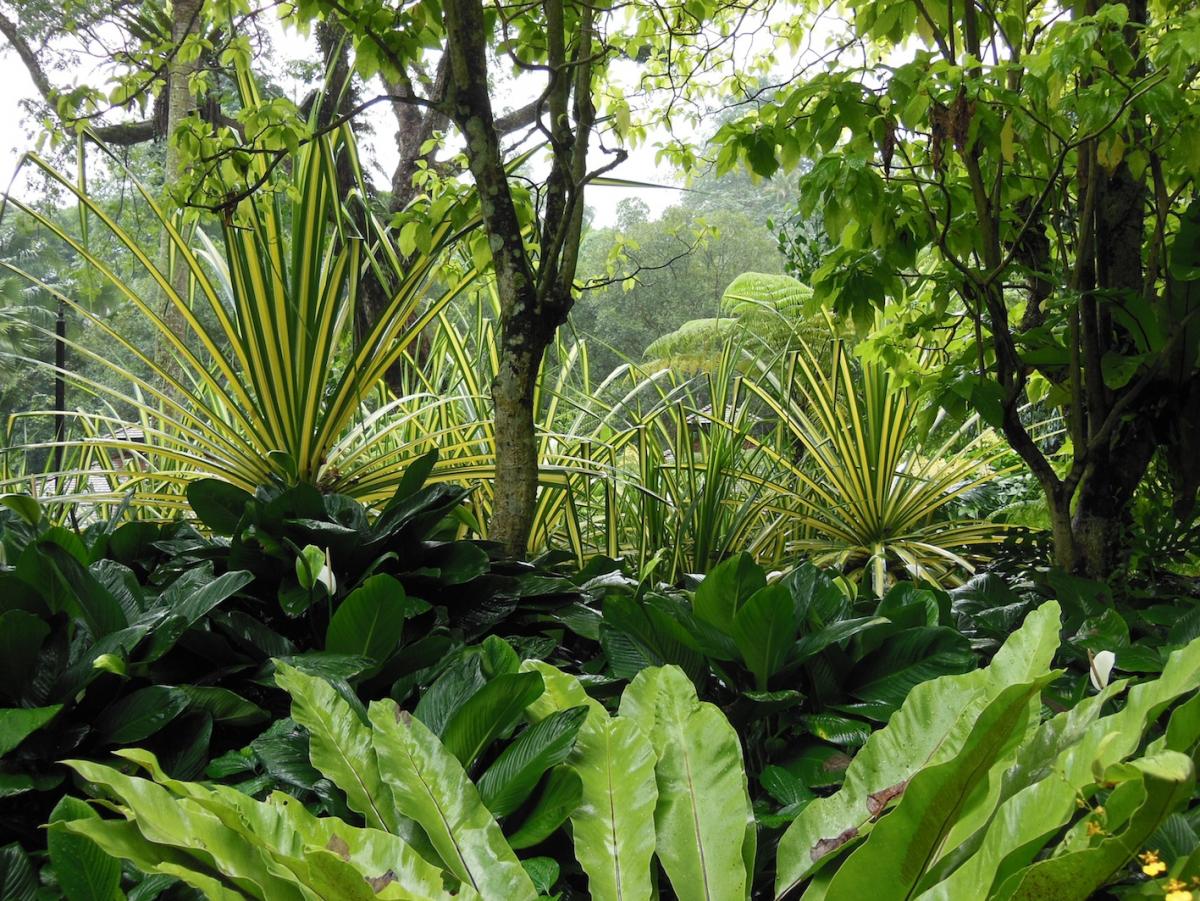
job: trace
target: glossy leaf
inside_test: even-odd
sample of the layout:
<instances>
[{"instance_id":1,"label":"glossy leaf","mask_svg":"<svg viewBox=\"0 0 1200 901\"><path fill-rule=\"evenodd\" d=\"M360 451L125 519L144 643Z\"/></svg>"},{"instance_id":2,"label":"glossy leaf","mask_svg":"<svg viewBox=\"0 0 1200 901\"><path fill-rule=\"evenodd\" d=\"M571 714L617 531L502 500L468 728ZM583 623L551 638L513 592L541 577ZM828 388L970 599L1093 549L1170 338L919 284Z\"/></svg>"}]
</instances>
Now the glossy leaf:
<instances>
[{"instance_id":1,"label":"glossy leaf","mask_svg":"<svg viewBox=\"0 0 1200 901\"><path fill-rule=\"evenodd\" d=\"M397 807L421 826L449 871L485 898L535 899L535 889L459 762L448 752L421 721L400 710L393 701L374 701L369 708L380 774L391 791Z\"/></svg>"},{"instance_id":2,"label":"glossy leaf","mask_svg":"<svg viewBox=\"0 0 1200 901\"><path fill-rule=\"evenodd\" d=\"M660 860L680 901L718 901L748 897L756 846L756 823L750 802L739 737L717 706L699 701L693 684L678 667L644 669L625 690L621 702L621 716L634 720L651 740L657 759L655 770L658 798L655 810L656 848ZM789 613L792 606L785 592Z\"/></svg>"},{"instance_id":3,"label":"glossy leaf","mask_svg":"<svg viewBox=\"0 0 1200 901\"><path fill-rule=\"evenodd\" d=\"M811 802L783 835L778 849L776 893L780 897L797 885L836 850L866 835L874 825L867 800L905 784L924 767L952 760L961 747L973 722L994 697L1009 685L1028 682L1047 671L1058 643L1059 607L1050 601L1028 616L1022 628L1012 635L987 668L959 675L945 676L915 687L885 728L874 732L847 768L843 787L834 795Z\"/></svg>"},{"instance_id":4,"label":"glossy leaf","mask_svg":"<svg viewBox=\"0 0 1200 901\"><path fill-rule=\"evenodd\" d=\"M45 725L62 709L62 705L53 705L48 707L34 708L18 708L0 709L0 755L6 754L21 743L25 738Z\"/></svg>"},{"instance_id":5,"label":"glossy leaf","mask_svg":"<svg viewBox=\"0 0 1200 901\"><path fill-rule=\"evenodd\" d=\"M540 844L556 832L578 808L582 801L583 789L582 782L577 772L569 766L560 765L550 771L537 801L518 829L509 836L509 844L515 851Z\"/></svg>"},{"instance_id":6,"label":"glossy leaf","mask_svg":"<svg viewBox=\"0 0 1200 901\"><path fill-rule=\"evenodd\" d=\"M479 755L498 737L508 732L523 719L525 708L539 697L544 690L541 678L537 673L524 672L500 675L491 680L456 711L448 722L442 738L443 745L466 767L471 766Z\"/></svg>"},{"instance_id":7,"label":"glossy leaf","mask_svg":"<svg viewBox=\"0 0 1200 901\"><path fill-rule=\"evenodd\" d=\"M748 598L735 613L730 631L747 666L754 675L757 689L767 691L769 678L783 665L795 641L797 627L791 594L785 586L777 584L760 589Z\"/></svg>"},{"instance_id":8,"label":"glossy leaf","mask_svg":"<svg viewBox=\"0 0 1200 901\"><path fill-rule=\"evenodd\" d=\"M707 574L696 591L693 602L693 608L697 617L728 634L732 632L734 616L741 604L766 585L765 575L761 567L747 553L739 553L715 567Z\"/></svg>"},{"instance_id":9,"label":"glossy leaf","mask_svg":"<svg viewBox=\"0 0 1200 901\"><path fill-rule=\"evenodd\" d=\"M566 760L574 747L577 735L587 714L587 708L581 706L557 712L530 726L505 748L477 781L482 800L495 816L506 816L518 808L529 796L546 771Z\"/></svg>"},{"instance_id":10,"label":"glossy leaf","mask_svg":"<svg viewBox=\"0 0 1200 901\"><path fill-rule=\"evenodd\" d=\"M654 770L656 759L651 743L634 720L622 716L610 717L599 703L587 697L578 680L541 661L526 661L522 667L542 675L546 688L544 695L528 709L532 719L539 720L561 709L587 704L589 711L567 763L580 776L583 798L571 818L576 857L588 878L589 893L596 901L650 899L652 892L650 866L655 846L654 812L658 793Z\"/></svg>"},{"instance_id":11,"label":"glossy leaf","mask_svg":"<svg viewBox=\"0 0 1200 901\"><path fill-rule=\"evenodd\" d=\"M869 798L868 810L876 817L895 796L900 798L898 806L880 820L864 842L841 865L826 888L825 897L831 901L848 901L869 896L885 901L908 898L941 851L946 837L977 787L986 782L991 767L1014 749L1022 738L1031 712L1030 701L1038 698L1041 689L1059 674L1047 673L1033 681L1004 688L973 721L970 733L951 760L923 768L907 782L877 792ZM881 873L889 874L887 879L879 879Z\"/></svg>"},{"instance_id":12,"label":"glossy leaf","mask_svg":"<svg viewBox=\"0 0 1200 901\"><path fill-rule=\"evenodd\" d=\"M276 662L276 683L292 696L292 717L309 732L309 752L313 765L345 793L349 807L363 816L369 827L396 833L399 825L394 800L380 773L370 729L331 686L322 679L304 673L281 662Z\"/></svg>"},{"instance_id":13,"label":"glossy leaf","mask_svg":"<svg viewBox=\"0 0 1200 901\"><path fill-rule=\"evenodd\" d=\"M370 577L342 601L330 621L326 632L325 647L330 652L351 655L359 655L381 663L397 648L407 619L424 611L427 606L407 597L400 582L391 576L382 574Z\"/></svg>"},{"instance_id":14,"label":"glossy leaf","mask_svg":"<svg viewBox=\"0 0 1200 901\"><path fill-rule=\"evenodd\" d=\"M114 745L126 745L138 742L154 734L169 724L189 706L190 701L186 693L176 687L156 685L141 689L122 698L106 710L96 722L96 728L101 740Z\"/></svg>"},{"instance_id":15,"label":"glossy leaf","mask_svg":"<svg viewBox=\"0 0 1200 901\"><path fill-rule=\"evenodd\" d=\"M62 829L53 828L55 823L83 819L99 819L98 814L85 802L65 796L51 812L47 839L50 858L59 885L67 901L113 901L117 895L121 877L120 863L102 850L89 839Z\"/></svg>"}]
</instances>

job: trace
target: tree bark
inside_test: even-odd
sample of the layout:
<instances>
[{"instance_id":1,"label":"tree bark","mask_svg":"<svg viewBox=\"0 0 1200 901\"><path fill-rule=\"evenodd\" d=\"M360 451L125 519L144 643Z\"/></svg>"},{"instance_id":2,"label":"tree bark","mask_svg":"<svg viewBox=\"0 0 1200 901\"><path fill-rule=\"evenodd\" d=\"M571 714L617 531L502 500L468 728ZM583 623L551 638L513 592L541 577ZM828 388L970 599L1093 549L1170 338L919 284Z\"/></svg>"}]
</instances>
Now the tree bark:
<instances>
[{"instance_id":1,"label":"tree bark","mask_svg":"<svg viewBox=\"0 0 1200 901\"><path fill-rule=\"evenodd\" d=\"M172 42L174 50L167 67L166 145L163 168L164 194L184 173L185 162L174 132L196 108L196 99L190 85L191 76L198 71L199 59L184 61L179 49L187 37L198 29L203 0L174 0L172 8ZM189 270L181 261L168 235L164 231L160 246L161 267L168 275L174 294L187 301L189 288ZM188 340L188 328L181 312L175 304L164 298L163 318L171 333L182 341ZM175 356L165 336L159 336L155 357L157 366L164 372L176 378L180 374ZM168 197L167 208L173 206Z\"/></svg>"},{"instance_id":2,"label":"tree bark","mask_svg":"<svg viewBox=\"0 0 1200 901\"><path fill-rule=\"evenodd\" d=\"M546 349L573 304L573 288L582 223L587 145L595 116L591 104L592 7L580 7L573 58L564 27L562 0L545 0L549 81L544 97L551 122L549 133L553 167L546 183L536 268L529 253L508 178L488 88L486 51L487 33L481 0L445 0L448 68L447 111L465 137L467 158L478 192L501 304L499 370L493 385L495 452L494 499L488 534L514 556L525 555L536 506L538 466L533 398L536 379Z\"/></svg>"}]
</instances>

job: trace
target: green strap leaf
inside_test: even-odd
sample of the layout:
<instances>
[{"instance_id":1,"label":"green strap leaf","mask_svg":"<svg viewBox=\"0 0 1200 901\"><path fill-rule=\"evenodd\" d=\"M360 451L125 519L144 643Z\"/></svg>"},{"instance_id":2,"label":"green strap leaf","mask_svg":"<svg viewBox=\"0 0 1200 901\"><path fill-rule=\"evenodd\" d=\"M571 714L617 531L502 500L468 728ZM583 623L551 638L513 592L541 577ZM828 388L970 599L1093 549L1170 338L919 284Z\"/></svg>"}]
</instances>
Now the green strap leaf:
<instances>
[{"instance_id":1,"label":"green strap leaf","mask_svg":"<svg viewBox=\"0 0 1200 901\"><path fill-rule=\"evenodd\" d=\"M979 842L979 851L922 896L929 901L958 901L1004 880L1014 869L1028 864L1052 837L1075 815L1077 795L1095 780L1094 772L1126 759L1138 749L1144 729L1172 701L1195 690L1200 681L1200 639L1172 653L1159 678L1132 687L1121 711L1098 719L1086 717L1073 729L1069 724L1075 711L1044 724L1028 747L1022 749L1017 766L1005 776L1004 795L993 817L981 826L987 830L981 839L972 835L971 842ZM1075 710L1100 707L1098 701L1089 698Z\"/></svg>"},{"instance_id":2,"label":"green strap leaf","mask_svg":"<svg viewBox=\"0 0 1200 901\"><path fill-rule=\"evenodd\" d=\"M282 901L304 901L304 895L292 879L285 875L260 844L249 842L226 826L219 818L188 799L178 799L166 788L146 779L127 776L111 768L81 760L69 760L65 764L118 800L135 814L138 830L149 842L174 848L199 861L201 872L222 874L234 886L252 896L278 898ZM65 825L71 828L90 821L80 820Z\"/></svg>"},{"instance_id":3,"label":"green strap leaf","mask_svg":"<svg viewBox=\"0 0 1200 901\"><path fill-rule=\"evenodd\" d=\"M590 896L597 901L650 899L653 893L650 866L655 847L654 813L658 794L654 770L656 759L651 743L634 720L624 717L610 717L600 704L587 696L578 680L541 661L526 661L522 668L541 673L547 691L529 709L529 715L536 721L558 710L585 704L590 709L567 763L579 775L582 786L582 801L571 816L576 856L588 879Z\"/></svg>"},{"instance_id":4,"label":"green strap leaf","mask_svg":"<svg viewBox=\"0 0 1200 901\"><path fill-rule=\"evenodd\" d=\"M719 708L699 701L693 684L678 667L643 670L626 689L621 699L621 715L637 722L653 744L657 762L655 770L658 794L655 816L657 853L680 901L721 901L747 897L752 876L756 826L750 801L739 738ZM747 824L741 831L736 827L739 820Z\"/></svg>"},{"instance_id":5,"label":"green strap leaf","mask_svg":"<svg viewBox=\"0 0 1200 901\"><path fill-rule=\"evenodd\" d=\"M843 788L833 795L811 802L784 833L778 848L776 894L780 898L808 876L839 847L868 833L873 826L868 799L905 784L921 769L953 759L966 739L969 728L993 697L1009 685L1025 683L1047 671L1058 644L1059 605L1049 601L1027 617L1023 627L1013 634L985 669L958 675L946 676L915 686L884 729L874 732L847 769Z\"/></svg>"},{"instance_id":6,"label":"green strap leaf","mask_svg":"<svg viewBox=\"0 0 1200 901\"><path fill-rule=\"evenodd\" d=\"M111 857L129 861L142 872L169 875L198 890L210 901L245 901L246 895L232 886L220 873L207 870L197 861L182 852L170 847L149 842L140 832L137 823L129 821L90 819L78 819L53 825L50 834L61 830L93 843Z\"/></svg>"},{"instance_id":7,"label":"green strap leaf","mask_svg":"<svg viewBox=\"0 0 1200 901\"><path fill-rule=\"evenodd\" d=\"M394 801L380 774L370 728L361 721L356 713L325 680L310 675L276 660L276 683L292 696L292 717L309 731L310 739L310 758L314 766L346 794L348 807L363 816L368 826L397 834L399 823Z\"/></svg>"},{"instance_id":8,"label":"green strap leaf","mask_svg":"<svg viewBox=\"0 0 1200 901\"><path fill-rule=\"evenodd\" d=\"M922 769L909 782L872 795L869 811L878 817L894 795L901 798L899 805L878 823L868 837L837 870L824 895L828 901L854 901L868 896L883 901L906 899L942 851L946 837L975 789L986 781L993 766L1022 740L1031 711L1030 701L1038 697L1043 687L1060 674L1052 671L1035 680L1003 689L975 720L969 736L952 760Z\"/></svg>"},{"instance_id":9,"label":"green strap leaf","mask_svg":"<svg viewBox=\"0 0 1200 901\"><path fill-rule=\"evenodd\" d=\"M1171 750L1136 761L1131 765L1141 772L1144 780L1143 801L1120 832L1107 836L1095 846L1051 857L1036 863L1011 877L994 897L999 901L1070 901L1083 897L1089 897L1129 861L1170 813L1189 799L1196 782L1194 765L1186 755Z\"/></svg>"},{"instance_id":10,"label":"green strap leaf","mask_svg":"<svg viewBox=\"0 0 1200 901\"><path fill-rule=\"evenodd\" d=\"M391 790L397 806L422 827L447 868L464 883L486 898L509 899L535 899L537 892L461 765L423 724L389 700L372 702L368 712L375 731L373 739L381 776Z\"/></svg>"}]
</instances>

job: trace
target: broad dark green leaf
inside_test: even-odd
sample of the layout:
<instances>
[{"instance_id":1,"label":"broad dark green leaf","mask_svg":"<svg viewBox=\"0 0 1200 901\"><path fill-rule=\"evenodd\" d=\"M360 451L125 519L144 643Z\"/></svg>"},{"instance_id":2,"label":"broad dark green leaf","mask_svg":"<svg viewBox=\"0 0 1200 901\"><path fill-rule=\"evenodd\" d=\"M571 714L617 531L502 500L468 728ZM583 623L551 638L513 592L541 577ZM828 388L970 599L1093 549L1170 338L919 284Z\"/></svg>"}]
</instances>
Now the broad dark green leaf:
<instances>
[{"instance_id":1,"label":"broad dark green leaf","mask_svg":"<svg viewBox=\"0 0 1200 901\"><path fill-rule=\"evenodd\" d=\"M536 673L526 672L500 675L490 681L466 701L449 719L442 736L443 744L465 767L470 767L476 759L495 739L508 732L523 719L525 708L539 697L544 689L541 676Z\"/></svg>"},{"instance_id":2,"label":"broad dark green leaf","mask_svg":"<svg viewBox=\"0 0 1200 901\"><path fill-rule=\"evenodd\" d=\"M100 740L110 745L129 745L137 743L154 734L170 723L186 709L190 703L188 695L175 687L156 685L141 689L122 698L103 712L96 722L95 726Z\"/></svg>"},{"instance_id":3,"label":"broad dark green leaf","mask_svg":"<svg viewBox=\"0 0 1200 901\"><path fill-rule=\"evenodd\" d=\"M486 684L479 655L466 654L460 657L421 697L413 713L436 735L442 735L450 719L463 704Z\"/></svg>"},{"instance_id":4,"label":"broad dark green leaf","mask_svg":"<svg viewBox=\"0 0 1200 901\"><path fill-rule=\"evenodd\" d=\"M705 577L694 593L693 608L696 615L703 621L728 633L732 632L734 616L741 604L757 591L766 586L765 573L749 554L739 553L717 565Z\"/></svg>"},{"instance_id":5,"label":"broad dark green leaf","mask_svg":"<svg viewBox=\"0 0 1200 901\"><path fill-rule=\"evenodd\" d=\"M35 665L43 643L51 630L42 618L22 610L10 610L0 615L0 696L4 696L13 702L20 702L25 693L26 686L33 674Z\"/></svg>"},{"instance_id":6,"label":"broad dark green leaf","mask_svg":"<svg viewBox=\"0 0 1200 901\"><path fill-rule=\"evenodd\" d=\"M527 728L507 747L478 780L478 788L485 804L497 817L509 815L525 802L547 770L565 761L573 748L580 728L587 714L587 707L581 706L557 712Z\"/></svg>"},{"instance_id":7,"label":"broad dark green leaf","mask_svg":"<svg viewBox=\"0 0 1200 901\"><path fill-rule=\"evenodd\" d=\"M224 481L206 478L192 481L188 484L186 493L189 504L199 519L214 533L220 535L231 535L235 533L248 505L254 505L254 498L247 492Z\"/></svg>"},{"instance_id":8,"label":"broad dark green leaf","mask_svg":"<svg viewBox=\"0 0 1200 901\"><path fill-rule=\"evenodd\" d=\"M179 685L178 689L186 694L192 708L205 711L211 715L214 721L221 722L231 726L244 726L266 721L269 717L267 711L232 691L217 686Z\"/></svg>"},{"instance_id":9,"label":"broad dark green leaf","mask_svg":"<svg viewBox=\"0 0 1200 901\"><path fill-rule=\"evenodd\" d=\"M363 656L377 662L385 660L398 646L407 619L428 609L428 605L423 602L407 597L400 582L391 576L382 574L370 577L342 601L329 623L326 633L326 650L335 653Z\"/></svg>"},{"instance_id":10,"label":"broad dark green leaf","mask_svg":"<svg viewBox=\"0 0 1200 901\"><path fill-rule=\"evenodd\" d=\"M796 620L791 595L785 586L777 584L761 589L747 599L733 617L731 633L747 666L755 678L756 688L760 691L767 691L770 677L783 665L796 639Z\"/></svg>"},{"instance_id":11,"label":"broad dark green leaf","mask_svg":"<svg viewBox=\"0 0 1200 901\"><path fill-rule=\"evenodd\" d=\"M911 689L918 684L943 675L969 672L978 665L968 641L954 629L922 627L898 632L853 671L847 690L855 697L865 701L883 701L898 709Z\"/></svg>"},{"instance_id":12,"label":"broad dark green leaf","mask_svg":"<svg viewBox=\"0 0 1200 901\"><path fill-rule=\"evenodd\" d=\"M581 779L575 770L563 764L550 770L543 789L534 807L525 818L518 829L507 838L512 849L519 850L538 845L559 829L581 804L583 791Z\"/></svg>"}]
</instances>

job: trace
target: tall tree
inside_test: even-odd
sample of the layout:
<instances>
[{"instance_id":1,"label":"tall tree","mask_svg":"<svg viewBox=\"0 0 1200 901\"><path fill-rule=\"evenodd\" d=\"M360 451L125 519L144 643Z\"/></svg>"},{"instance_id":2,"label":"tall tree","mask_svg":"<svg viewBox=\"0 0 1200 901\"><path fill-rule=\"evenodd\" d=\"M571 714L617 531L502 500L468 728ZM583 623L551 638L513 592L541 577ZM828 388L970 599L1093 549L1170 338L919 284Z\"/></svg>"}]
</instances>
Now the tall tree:
<instances>
[{"instance_id":1,"label":"tall tree","mask_svg":"<svg viewBox=\"0 0 1200 901\"><path fill-rule=\"evenodd\" d=\"M1200 206L1187 207L1200 175L1200 114L1195 47L1200 46L1200 18L1193 2L1148 7L1144 0L1105 4L966 0L876 0L860 5L820 72L805 70L760 110L722 129L722 161L743 160L763 177L806 156L816 162L800 180L800 196L809 209L819 209L836 248L813 277L814 288L841 310L867 323L884 307L892 324L879 342L914 341L944 348L942 378L926 386L942 404L965 400L1004 434L1043 487L1052 523L1057 564L1070 570L1102 577L1120 565L1129 502L1157 449L1173 466L1178 510L1191 509L1200 477L1200 240ZM1065 447L1040 439L1025 412L1031 403L1061 413L1068 433Z\"/></svg>"},{"instance_id":2,"label":"tall tree","mask_svg":"<svg viewBox=\"0 0 1200 901\"><path fill-rule=\"evenodd\" d=\"M481 198L482 217L500 297L500 371L492 387L496 441L496 499L488 534L516 556L524 553L536 500L538 468L534 436L533 388L544 352L575 301L574 287L584 210L584 186L621 159L625 151L615 151L613 160L589 171L588 156L597 122L592 93L611 52L597 30L598 9L585 1L551 0L511 10L488 7L480 0L446 0L434 19L429 6L387 8L389 28L379 28L381 4L366 3L355 6L335 0L316 4L324 16L336 19L353 37L360 69L368 76L379 70L399 111L401 165L429 155L428 137L440 124L453 124L463 137L468 168ZM548 149L549 172L531 196L510 180L513 152L502 147L503 135L524 119L536 126ZM489 82L492 66L490 49L499 46L518 69L539 75L542 81L534 100L506 116L499 115ZM412 74L425 72L426 52L413 38L417 34L440 41L435 75L418 80ZM399 170L394 188L399 197L411 192L412 175ZM524 39L505 41L514 32Z\"/></svg>"}]
</instances>

